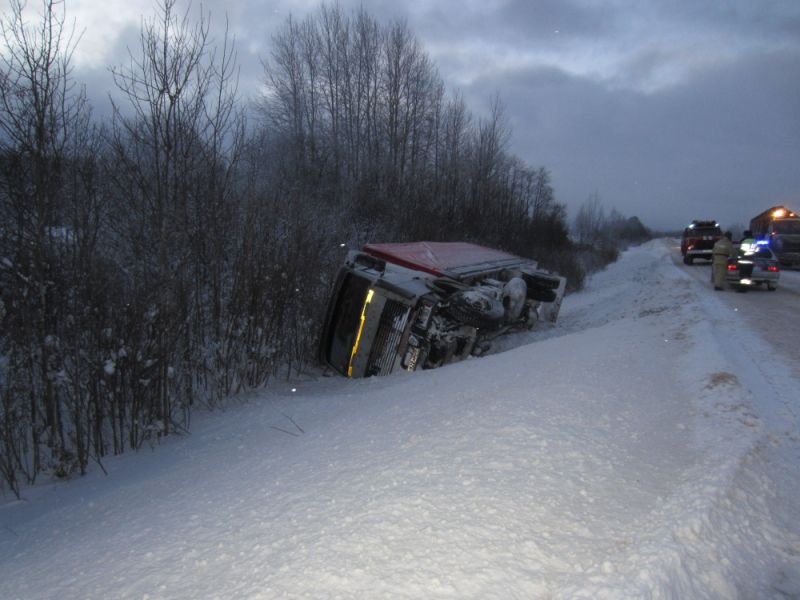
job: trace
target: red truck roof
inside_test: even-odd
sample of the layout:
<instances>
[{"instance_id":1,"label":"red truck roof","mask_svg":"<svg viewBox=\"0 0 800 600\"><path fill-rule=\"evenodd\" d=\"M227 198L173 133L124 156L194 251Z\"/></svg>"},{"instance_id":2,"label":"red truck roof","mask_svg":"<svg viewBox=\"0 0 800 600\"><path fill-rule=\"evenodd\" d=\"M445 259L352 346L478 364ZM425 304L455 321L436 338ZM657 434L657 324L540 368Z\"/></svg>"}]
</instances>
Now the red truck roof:
<instances>
[{"instance_id":1,"label":"red truck roof","mask_svg":"<svg viewBox=\"0 0 800 600\"><path fill-rule=\"evenodd\" d=\"M438 276L447 275L452 271L457 271L466 267L471 267L500 262L518 262L525 259L509 253L475 244L464 242L422 242L398 243L366 244L362 249L366 253L389 262L405 267L426 272Z\"/></svg>"}]
</instances>

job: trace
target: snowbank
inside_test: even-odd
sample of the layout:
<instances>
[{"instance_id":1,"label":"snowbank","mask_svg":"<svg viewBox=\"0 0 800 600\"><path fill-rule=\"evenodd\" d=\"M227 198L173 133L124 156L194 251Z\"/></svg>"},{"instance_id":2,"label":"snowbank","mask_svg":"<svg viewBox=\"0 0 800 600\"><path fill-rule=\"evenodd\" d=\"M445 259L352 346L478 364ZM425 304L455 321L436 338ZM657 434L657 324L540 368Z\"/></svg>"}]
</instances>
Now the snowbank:
<instances>
[{"instance_id":1,"label":"snowbank","mask_svg":"<svg viewBox=\"0 0 800 600\"><path fill-rule=\"evenodd\" d=\"M800 593L800 547L794 503L798 482L798 425L783 418L798 385L788 369L757 364L730 346L760 343L755 332L739 330L716 299L673 262L669 243L658 241L627 251L618 262L593 278L585 292L565 298L559 325L516 338L518 348L429 372L355 381L333 378L299 382L256 395L239 409L203 420L191 437L171 440L155 452L123 457L106 465L109 477L94 473L79 481L30 490L27 501L0 506L0 598L778 598Z\"/></svg>"}]
</instances>

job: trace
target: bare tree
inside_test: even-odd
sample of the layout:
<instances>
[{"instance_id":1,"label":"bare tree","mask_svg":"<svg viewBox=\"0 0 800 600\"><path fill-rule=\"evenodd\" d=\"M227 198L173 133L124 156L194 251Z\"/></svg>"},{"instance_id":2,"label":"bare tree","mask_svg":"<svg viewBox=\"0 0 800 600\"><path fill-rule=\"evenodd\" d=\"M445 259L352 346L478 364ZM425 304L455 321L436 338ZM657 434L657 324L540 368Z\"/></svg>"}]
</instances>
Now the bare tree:
<instances>
[{"instance_id":1,"label":"bare tree","mask_svg":"<svg viewBox=\"0 0 800 600\"><path fill-rule=\"evenodd\" d=\"M141 409L149 428L130 433L134 447L151 435L161 435L186 425L195 390L195 371L209 333L205 331L207 300L211 297L211 312L218 320L212 331L222 334L222 291L226 245L231 243L230 229L237 221L232 177L243 141L243 119L235 102L236 84L235 56L226 34L220 55L215 52L209 36L209 20L203 15L193 24L188 13L176 14L176 0L165 0L159 5L158 16L143 23L137 54L131 51L128 67L112 69L115 81L128 103L123 107L115 103L109 172L117 191L118 237L125 260L130 264L136 292L132 327L143 321L132 342L143 359L131 367L148 387L138 393L147 400Z\"/></svg>"},{"instance_id":2,"label":"bare tree","mask_svg":"<svg viewBox=\"0 0 800 600\"><path fill-rule=\"evenodd\" d=\"M448 103L442 114L438 147L436 158L437 172L437 180L441 181L441 198L444 219L450 223L456 224L461 202L466 195L465 187L469 179L467 175L470 146L471 119L462 96L458 94Z\"/></svg>"},{"instance_id":3,"label":"bare tree","mask_svg":"<svg viewBox=\"0 0 800 600\"><path fill-rule=\"evenodd\" d=\"M541 257L537 250L548 248L547 260L556 260L567 246L564 207L558 204L546 169L533 169L507 151L509 131L498 96L487 119L474 120L460 94L448 97L434 64L403 20L383 26L361 9L349 14L326 4L299 23L290 18L275 38L270 60L265 62L264 126L245 139L244 115L237 99L236 53L226 31L219 45L210 36L210 16L177 11L177 0L161 0L153 17L143 20L138 43L125 64L111 69L122 99L112 103L113 115L109 128L98 135L82 90L73 84L69 67L76 40L65 26L62 0L45 0L41 24L32 30L22 21L23 0L11 0L10 16L0 19L4 44L0 54L0 434L0 478L14 490L44 471L61 475L85 471L88 463L187 429L195 401L216 407L233 391L265 384L272 376L301 370L312 363L329 289L346 248L373 240L467 239Z\"/></svg>"},{"instance_id":4,"label":"bare tree","mask_svg":"<svg viewBox=\"0 0 800 600\"><path fill-rule=\"evenodd\" d=\"M2 392L2 432L6 446L2 461L15 460L30 482L43 469L67 456L69 429L63 403L60 333L58 329L63 289L59 289L65 257L64 248L74 246L75 233L70 227L65 172L72 153L87 142L88 107L84 91L76 87L71 76L71 59L77 40L65 23L63 2L52 0L43 1L41 19L36 26L28 26L23 17L25 5L21 0L10 0L10 11L0 19L0 35L4 46L0 54L0 143L2 220L4 224L1 253L6 257L0 268L4 300L11 307L2 339L9 362ZM89 236L93 235L88 226L81 231ZM23 422L28 435L20 437ZM2 465L7 478L11 466Z\"/></svg>"},{"instance_id":5,"label":"bare tree","mask_svg":"<svg viewBox=\"0 0 800 600\"><path fill-rule=\"evenodd\" d=\"M580 207L575 219L575 233L578 240L581 244L592 245L597 245L602 241L606 222L605 210L600 200L599 195L595 192L589 196Z\"/></svg>"},{"instance_id":6,"label":"bare tree","mask_svg":"<svg viewBox=\"0 0 800 600\"><path fill-rule=\"evenodd\" d=\"M347 16L340 7L324 5L300 24L290 18L276 36L272 60L265 63L265 79L271 91L263 100L269 126L288 152L283 155L302 167L283 171L298 174L298 178L284 185L349 209L356 239L363 240L373 237L457 236L488 240L510 240L509 228L517 229L516 238L522 240L531 221L553 223L563 219L563 210L558 212L546 170L534 171L507 153L510 131L499 96L493 99L490 115L474 124L460 95L449 101L437 69L403 20L381 27L362 10ZM309 177L309 163L317 166L316 177Z\"/></svg>"},{"instance_id":7,"label":"bare tree","mask_svg":"<svg viewBox=\"0 0 800 600\"><path fill-rule=\"evenodd\" d=\"M319 49L316 30L308 19L300 25L290 17L285 26L273 39L272 61L262 61L267 82L272 90L272 97L260 106L273 131L289 149L288 157L284 157L284 163L294 177L303 180L310 180L313 176L314 166L325 162L318 145L320 116L320 102L318 89Z\"/></svg>"}]
</instances>

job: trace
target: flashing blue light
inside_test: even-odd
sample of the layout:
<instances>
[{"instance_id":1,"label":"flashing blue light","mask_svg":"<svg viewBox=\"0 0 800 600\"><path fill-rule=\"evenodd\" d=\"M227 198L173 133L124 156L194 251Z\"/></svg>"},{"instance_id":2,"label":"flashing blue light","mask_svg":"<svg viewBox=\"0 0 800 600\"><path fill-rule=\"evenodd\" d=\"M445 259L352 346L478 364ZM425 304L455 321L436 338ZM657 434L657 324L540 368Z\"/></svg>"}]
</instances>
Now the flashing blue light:
<instances>
[{"instance_id":1,"label":"flashing blue light","mask_svg":"<svg viewBox=\"0 0 800 600\"><path fill-rule=\"evenodd\" d=\"M757 246L769 246L769 240L757 240L756 243Z\"/></svg>"}]
</instances>

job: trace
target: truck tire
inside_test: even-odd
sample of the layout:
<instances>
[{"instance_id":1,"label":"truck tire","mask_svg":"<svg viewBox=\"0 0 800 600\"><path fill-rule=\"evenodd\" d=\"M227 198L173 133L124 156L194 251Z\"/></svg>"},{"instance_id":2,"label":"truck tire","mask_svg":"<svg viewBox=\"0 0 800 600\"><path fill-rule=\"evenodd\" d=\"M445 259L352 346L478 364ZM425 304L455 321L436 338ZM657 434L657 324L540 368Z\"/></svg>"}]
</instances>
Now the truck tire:
<instances>
[{"instance_id":1,"label":"truck tire","mask_svg":"<svg viewBox=\"0 0 800 600\"><path fill-rule=\"evenodd\" d=\"M501 322L506 312L502 302L492 297L474 290L458 291L450 297L447 312L452 318L461 323L479 328L492 328Z\"/></svg>"},{"instance_id":2,"label":"truck tire","mask_svg":"<svg viewBox=\"0 0 800 600\"><path fill-rule=\"evenodd\" d=\"M533 274L529 273L523 273L522 276L524 280L529 287L536 287L554 290L558 288L560 284L560 280L559 278L540 273Z\"/></svg>"},{"instance_id":3,"label":"truck tire","mask_svg":"<svg viewBox=\"0 0 800 600\"><path fill-rule=\"evenodd\" d=\"M556 300L557 294L554 290L550 289L544 289L540 287L535 287L529 286L528 289L527 294L530 299L539 301L544 302L552 302Z\"/></svg>"}]
</instances>

